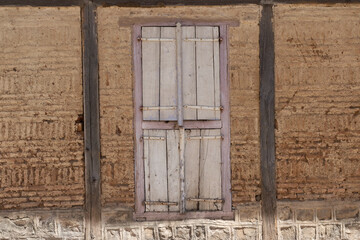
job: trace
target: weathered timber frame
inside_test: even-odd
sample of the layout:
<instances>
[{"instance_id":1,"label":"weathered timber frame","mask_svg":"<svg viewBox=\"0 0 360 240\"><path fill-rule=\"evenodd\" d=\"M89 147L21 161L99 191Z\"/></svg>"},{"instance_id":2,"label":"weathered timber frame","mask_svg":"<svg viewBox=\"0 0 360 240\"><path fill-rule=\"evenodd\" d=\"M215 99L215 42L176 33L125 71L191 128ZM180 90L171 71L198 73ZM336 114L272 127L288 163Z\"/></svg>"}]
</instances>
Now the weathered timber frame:
<instances>
[{"instance_id":1,"label":"weathered timber frame","mask_svg":"<svg viewBox=\"0 0 360 240\"><path fill-rule=\"evenodd\" d=\"M274 101L275 97L275 82L274 63L275 59L274 42L274 37L272 21L273 13L273 5L270 3L263 6L260 23L259 49L260 53L260 136L261 186L262 217L263 221L262 227L264 240L277 240L276 213L276 173L275 150L275 127L274 123L275 117L275 105Z\"/></svg>"},{"instance_id":2,"label":"weathered timber frame","mask_svg":"<svg viewBox=\"0 0 360 240\"><path fill-rule=\"evenodd\" d=\"M134 121L135 143L135 182L136 186L135 193L135 209L134 218L137 220L174 220L195 218L230 219L235 218L231 208L231 185L230 181L231 177L230 168L230 114L229 91L228 66L227 51L228 47L227 32L227 23L215 23L197 22L185 20L180 21L179 20L170 22L137 24L133 28L132 38L133 48L134 95ZM144 199L145 201L145 191L144 186L145 182L144 175L143 144L141 140L142 134L142 130L149 129L178 129L178 122L149 122L143 121L142 104L142 78L141 41L138 40L141 36L141 27L146 26L175 26L179 22L184 26L219 26L219 34L222 39L219 49L220 53L219 59L220 75L220 101L223 108L221 112L221 120L209 121L184 121L182 126L186 129L215 128L220 128L223 139L221 143L221 155L222 167L221 172L223 207L222 211L199 211L179 213L180 212L145 212Z\"/></svg>"},{"instance_id":3,"label":"weathered timber frame","mask_svg":"<svg viewBox=\"0 0 360 240\"><path fill-rule=\"evenodd\" d=\"M96 6L91 1L85 0L85 4L82 10L82 18L83 58L83 81L84 103L84 128L85 176L86 198L85 196L86 239L102 239L101 208L100 195L101 197L100 156L99 111L99 90L98 83L99 79L98 72L98 56L97 31L95 17Z\"/></svg>"},{"instance_id":4,"label":"weathered timber frame","mask_svg":"<svg viewBox=\"0 0 360 240\"><path fill-rule=\"evenodd\" d=\"M97 6L142 7L153 7L177 5L208 5L226 5L257 4L263 6L260 28L260 118L261 144L261 159L263 234L263 240L276 239L276 187L274 131L274 47L272 25L272 6L276 4L292 4L315 3L322 4L345 3L360 3L360 0L280 0L276 1L248 0L201 0L197 1L187 0L94 0L0 0L0 6L22 6L43 7L80 6L82 14L83 64L84 110L85 128L85 162L86 196L85 204L86 216L86 239L101 239L101 225L100 184L100 168L99 145L100 141L99 130L99 118L98 79L97 37L95 15ZM174 129L173 123L168 123L168 129ZM144 123L148 128L152 128L151 123ZM192 217L205 217L194 213ZM168 215L167 220L176 219ZM140 123L134 121L135 126ZM213 218L217 217L214 211ZM137 147L135 154L139 151Z\"/></svg>"}]
</instances>

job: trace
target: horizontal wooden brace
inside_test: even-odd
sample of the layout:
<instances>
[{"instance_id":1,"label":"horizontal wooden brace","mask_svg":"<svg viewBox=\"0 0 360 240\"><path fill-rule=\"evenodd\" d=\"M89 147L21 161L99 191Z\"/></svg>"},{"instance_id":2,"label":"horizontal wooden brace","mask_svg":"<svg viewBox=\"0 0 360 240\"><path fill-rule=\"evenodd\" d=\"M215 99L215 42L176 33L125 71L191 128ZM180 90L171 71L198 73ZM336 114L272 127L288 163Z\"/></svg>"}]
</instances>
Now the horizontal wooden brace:
<instances>
[{"instance_id":1,"label":"horizontal wooden brace","mask_svg":"<svg viewBox=\"0 0 360 240\"><path fill-rule=\"evenodd\" d=\"M196 120L185 120L182 126L186 129L219 129L223 126L220 120L212 120L208 121ZM174 129L179 129L177 122L173 121L143 121L142 124L142 129L151 129L162 130L160 129L167 130Z\"/></svg>"},{"instance_id":2,"label":"horizontal wooden brace","mask_svg":"<svg viewBox=\"0 0 360 240\"><path fill-rule=\"evenodd\" d=\"M222 38L209 39L201 38L186 38L182 40L186 41L190 41L191 43L191 41L200 42L221 42L222 40Z\"/></svg>"},{"instance_id":3,"label":"horizontal wooden brace","mask_svg":"<svg viewBox=\"0 0 360 240\"><path fill-rule=\"evenodd\" d=\"M139 37L138 40L139 41L143 41L158 42L172 42L176 41L176 39L164 38L143 38Z\"/></svg>"},{"instance_id":4,"label":"horizontal wooden brace","mask_svg":"<svg viewBox=\"0 0 360 240\"><path fill-rule=\"evenodd\" d=\"M144 111L155 110L174 110L178 108L175 106L153 106L143 107L143 105L140 109Z\"/></svg>"},{"instance_id":5,"label":"horizontal wooden brace","mask_svg":"<svg viewBox=\"0 0 360 240\"><path fill-rule=\"evenodd\" d=\"M191 137L187 137L188 140L212 140L219 139L223 139L223 137L221 136L193 136Z\"/></svg>"},{"instance_id":6,"label":"horizontal wooden brace","mask_svg":"<svg viewBox=\"0 0 360 240\"><path fill-rule=\"evenodd\" d=\"M223 107L221 106L206 106L190 105L185 105L184 108L193 109L206 110L210 110L219 111L223 110Z\"/></svg>"},{"instance_id":7,"label":"horizontal wooden brace","mask_svg":"<svg viewBox=\"0 0 360 240\"><path fill-rule=\"evenodd\" d=\"M166 138L165 137L153 136L144 136L140 138L142 139L140 140L165 140Z\"/></svg>"},{"instance_id":8,"label":"horizontal wooden brace","mask_svg":"<svg viewBox=\"0 0 360 240\"><path fill-rule=\"evenodd\" d=\"M179 204L176 202L172 202L156 201L144 201L144 204L147 205L167 205L172 206L176 206Z\"/></svg>"},{"instance_id":9,"label":"horizontal wooden brace","mask_svg":"<svg viewBox=\"0 0 360 240\"><path fill-rule=\"evenodd\" d=\"M218 203L222 203L225 201L222 199L218 199L202 198L188 198L187 201L203 202L211 202Z\"/></svg>"}]
</instances>

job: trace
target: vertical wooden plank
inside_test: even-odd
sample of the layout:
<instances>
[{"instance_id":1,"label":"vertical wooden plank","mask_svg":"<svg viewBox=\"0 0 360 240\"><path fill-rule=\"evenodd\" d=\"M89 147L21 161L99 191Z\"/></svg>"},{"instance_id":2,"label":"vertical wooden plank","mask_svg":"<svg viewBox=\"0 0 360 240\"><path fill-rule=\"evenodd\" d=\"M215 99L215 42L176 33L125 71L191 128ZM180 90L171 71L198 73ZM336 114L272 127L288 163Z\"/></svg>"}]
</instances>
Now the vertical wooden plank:
<instances>
[{"instance_id":1,"label":"vertical wooden plank","mask_svg":"<svg viewBox=\"0 0 360 240\"><path fill-rule=\"evenodd\" d=\"M273 11L273 4L265 4L263 6L260 24L260 37L259 41L260 55L260 146L261 176L262 198L263 240L273 240L277 239L276 212L276 173L275 150L275 146L274 113L275 115L274 106L275 85L274 76L274 60L275 56L274 49L274 37L272 21Z\"/></svg>"},{"instance_id":2,"label":"vertical wooden plank","mask_svg":"<svg viewBox=\"0 0 360 240\"><path fill-rule=\"evenodd\" d=\"M195 42L193 41L183 41L182 46L183 56L182 63L183 75L182 73L183 81L183 105L196 105L196 88L197 90L196 77ZM182 39L195 39L195 26L187 26L182 28ZM196 120L196 109L184 109L184 120Z\"/></svg>"},{"instance_id":3,"label":"vertical wooden plank","mask_svg":"<svg viewBox=\"0 0 360 240\"><path fill-rule=\"evenodd\" d=\"M222 145L221 149L222 161L222 196L224 199L223 207L223 211L230 212L232 207L231 194L231 175L230 152L230 112L229 89L228 66L227 62L228 58L227 52L228 48L227 25L220 25L220 35L222 39L219 46L220 50L220 77L221 105L223 106L223 110L221 112L221 120L222 124L221 133L223 139L221 143Z\"/></svg>"},{"instance_id":4,"label":"vertical wooden plank","mask_svg":"<svg viewBox=\"0 0 360 240\"><path fill-rule=\"evenodd\" d=\"M220 72L219 57L219 53L220 55L219 48L219 41L215 41L217 42L213 42L213 61L214 71L213 69L214 77L214 101L213 105L216 106L220 106L220 75L219 70ZM219 37L219 27L213 27L213 39L218 39ZM215 111L215 119L220 119L220 111Z\"/></svg>"},{"instance_id":5,"label":"vertical wooden plank","mask_svg":"<svg viewBox=\"0 0 360 240\"><path fill-rule=\"evenodd\" d=\"M143 149L143 143L141 142L141 138L143 134L142 129L142 111L139 109L142 104L142 83L141 79L142 75L141 58L141 42L136 39L141 36L141 26L137 25L133 29L132 37L133 45L133 61L134 83L134 94L133 92L134 100L134 118L133 125L134 123L135 143L134 149L135 165L135 178L136 186L135 203L136 213L142 213L145 211L145 207L143 203L145 191L144 188L144 172Z\"/></svg>"},{"instance_id":6,"label":"vertical wooden plank","mask_svg":"<svg viewBox=\"0 0 360 240\"><path fill-rule=\"evenodd\" d=\"M145 139L143 141L143 156L144 176L144 180L143 182L144 184L145 198L143 199L150 200L150 191L151 187L150 176L150 170L149 151L149 141L151 140ZM145 136L149 136L149 130L143 130L143 135ZM146 205L145 206L145 211L150 211L150 207L152 206Z\"/></svg>"},{"instance_id":7,"label":"vertical wooden plank","mask_svg":"<svg viewBox=\"0 0 360 240\"><path fill-rule=\"evenodd\" d=\"M149 201L168 201L167 176L167 164L166 134L166 130L148 130L148 136L163 137L166 139L162 140L149 140L148 152L149 170L150 179L149 177L150 184L149 191ZM160 205L151 205L149 211L168 211L168 206Z\"/></svg>"},{"instance_id":8,"label":"vertical wooden plank","mask_svg":"<svg viewBox=\"0 0 360 240\"><path fill-rule=\"evenodd\" d=\"M182 30L181 23L177 23L176 26L176 68L177 80L176 78L177 86L177 114L178 124L181 128L183 125L183 93L182 70Z\"/></svg>"},{"instance_id":9,"label":"vertical wooden plank","mask_svg":"<svg viewBox=\"0 0 360 240\"><path fill-rule=\"evenodd\" d=\"M186 198L199 198L199 166L200 140L191 140L187 137L196 136L200 136L200 130L186 130L185 139L185 180L186 178L185 187ZM198 203L194 202L186 201L186 210L198 210Z\"/></svg>"},{"instance_id":10,"label":"vertical wooden plank","mask_svg":"<svg viewBox=\"0 0 360 240\"><path fill-rule=\"evenodd\" d=\"M200 198L221 198L221 139L202 139L200 148L200 181L199 194ZM199 210L221 210L221 205L217 205L213 203L204 202L200 203ZM201 130L201 137L210 136L220 136L220 129L212 129L210 130Z\"/></svg>"},{"instance_id":11,"label":"vertical wooden plank","mask_svg":"<svg viewBox=\"0 0 360 240\"><path fill-rule=\"evenodd\" d=\"M83 77L84 99L84 132L85 164L86 192L85 196L86 224L86 238L102 239L101 216L100 188L101 184L100 171L100 146L99 123L99 101L98 78L98 56L97 33L95 17L96 7L91 1L85 0L82 10L83 51Z\"/></svg>"},{"instance_id":12,"label":"vertical wooden plank","mask_svg":"<svg viewBox=\"0 0 360 240\"><path fill-rule=\"evenodd\" d=\"M177 106L177 80L176 67L176 41L164 41L160 43L161 48L160 65L160 106ZM177 120L177 110L170 110L160 110L160 120ZM176 28L172 27L161 27L161 38L165 38L176 39Z\"/></svg>"},{"instance_id":13,"label":"vertical wooden plank","mask_svg":"<svg viewBox=\"0 0 360 240\"><path fill-rule=\"evenodd\" d=\"M160 101L159 96L159 84L160 74L159 70L160 58L160 42L156 41L142 41L142 70L143 102L143 106L159 106ZM160 27L142 27L142 38L160 38ZM159 110L147 110L143 112L143 120L159 120Z\"/></svg>"},{"instance_id":14,"label":"vertical wooden plank","mask_svg":"<svg viewBox=\"0 0 360 240\"><path fill-rule=\"evenodd\" d=\"M180 213L185 213L185 206L186 202L185 197L186 199L185 190L185 129L182 127L180 127L179 132L179 154L180 174Z\"/></svg>"},{"instance_id":15,"label":"vertical wooden plank","mask_svg":"<svg viewBox=\"0 0 360 240\"><path fill-rule=\"evenodd\" d=\"M196 44L196 60L197 82L197 105L202 106L214 106L214 76L213 69L214 71L213 52L213 42L202 41L198 41ZM196 26L196 38L200 38L211 39L213 35L212 27L202 27ZM198 110L197 116L198 120L207 120L215 118L215 114L213 110Z\"/></svg>"},{"instance_id":16,"label":"vertical wooden plank","mask_svg":"<svg viewBox=\"0 0 360 240\"><path fill-rule=\"evenodd\" d=\"M180 198L180 173L179 150L179 130L167 130L167 164L168 168L167 172L168 186L168 200L171 202L179 202ZM169 211L179 211L179 205L177 206L169 206Z\"/></svg>"}]
</instances>

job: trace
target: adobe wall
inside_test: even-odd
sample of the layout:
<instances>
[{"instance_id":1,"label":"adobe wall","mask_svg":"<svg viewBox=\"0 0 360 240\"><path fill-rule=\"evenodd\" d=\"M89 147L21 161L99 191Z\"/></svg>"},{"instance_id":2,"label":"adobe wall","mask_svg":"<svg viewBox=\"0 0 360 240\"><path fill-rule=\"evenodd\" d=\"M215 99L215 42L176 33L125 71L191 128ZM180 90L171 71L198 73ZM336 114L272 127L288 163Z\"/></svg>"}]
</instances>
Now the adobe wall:
<instances>
[{"instance_id":1,"label":"adobe wall","mask_svg":"<svg viewBox=\"0 0 360 240\"><path fill-rule=\"evenodd\" d=\"M116 7L98 8L98 31L100 84L101 158L102 190L102 202L103 206L115 204L123 206L134 206L134 200L133 109L133 97L132 46L131 39L132 27L134 23L157 21L169 21L177 18L207 21L230 21L240 26L229 27L229 64L231 119L231 140L232 190L233 204L256 201L256 196L260 194L259 123L259 48L258 40L259 32L258 25L261 7L252 4L243 6L209 7L171 7L150 9L146 8L122 8Z\"/></svg>"},{"instance_id":2,"label":"adobe wall","mask_svg":"<svg viewBox=\"0 0 360 240\"><path fill-rule=\"evenodd\" d=\"M277 170L277 191L278 199L315 200L325 199L338 200L350 199L359 200L360 178L360 113L360 24L359 19L360 5L337 5L329 7L325 5L277 5L274 9L274 15L276 70L275 88L276 106L276 148Z\"/></svg>"},{"instance_id":3,"label":"adobe wall","mask_svg":"<svg viewBox=\"0 0 360 240\"><path fill-rule=\"evenodd\" d=\"M76 123L83 110L82 83L80 7L72 7L51 8L47 7L38 8L25 7L0 7L0 166L0 210L6 209L43 208L66 208L84 205L84 175L83 134Z\"/></svg>"}]
</instances>

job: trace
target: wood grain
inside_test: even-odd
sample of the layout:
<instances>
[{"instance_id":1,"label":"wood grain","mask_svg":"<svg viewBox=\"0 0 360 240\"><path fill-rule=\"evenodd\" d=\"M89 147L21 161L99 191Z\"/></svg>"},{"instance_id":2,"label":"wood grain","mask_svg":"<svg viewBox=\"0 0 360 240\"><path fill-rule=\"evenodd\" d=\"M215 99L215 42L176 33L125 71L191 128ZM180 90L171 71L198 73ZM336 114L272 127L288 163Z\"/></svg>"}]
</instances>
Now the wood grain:
<instances>
[{"instance_id":1,"label":"wood grain","mask_svg":"<svg viewBox=\"0 0 360 240\"><path fill-rule=\"evenodd\" d=\"M271 5L265 5L262 10L262 14L260 24L260 90L260 150L261 172L262 207L263 228L263 240L273 240L277 239L276 214L276 173L275 150L275 136L274 121L275 117L274 104L275 87L274 74L274 37L272 21L273 10Z\"/></svg>"}]
</instances>

